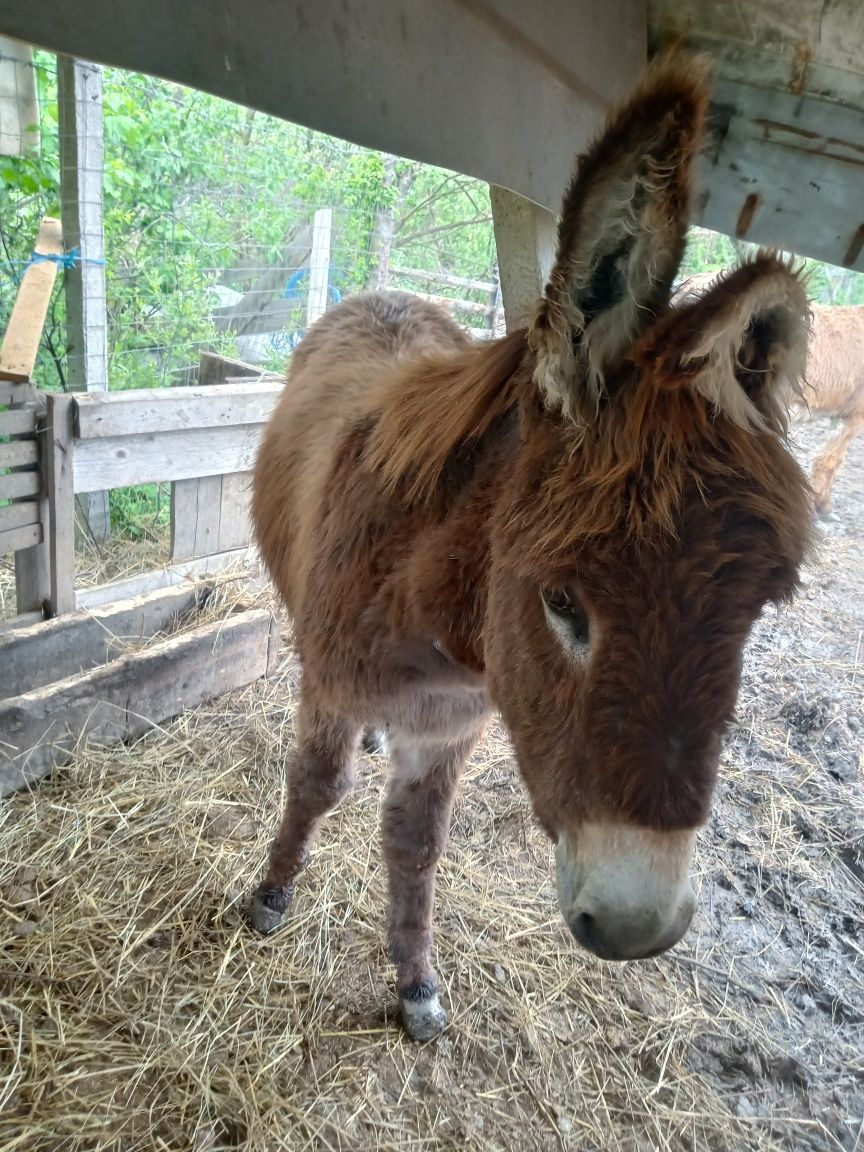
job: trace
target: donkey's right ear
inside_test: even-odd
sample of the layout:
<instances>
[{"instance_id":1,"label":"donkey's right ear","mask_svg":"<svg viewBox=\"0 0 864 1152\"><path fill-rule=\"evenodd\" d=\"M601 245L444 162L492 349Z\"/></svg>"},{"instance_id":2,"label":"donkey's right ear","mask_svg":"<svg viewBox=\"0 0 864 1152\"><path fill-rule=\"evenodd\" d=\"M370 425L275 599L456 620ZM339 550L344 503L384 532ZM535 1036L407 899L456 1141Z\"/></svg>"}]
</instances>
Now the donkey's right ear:
<instances>
[{"instance_id":1,"label":"donkey's right ear","mask_svg":"<svg viewBox=\"0 0 864 1152\"><path fill-rule=\"evenodd\" d=\"M704 59L672 55L652 64L630 99L610 116L604 133L578 161L562 208L555 264L528 337L537 359L535 378L547 404L584 423L591 419L603 390L606 372L668 305L672 283L684 249L690 209L691 166L703 140L709 97L708 68Z\"/></svg>"}]
</instances>

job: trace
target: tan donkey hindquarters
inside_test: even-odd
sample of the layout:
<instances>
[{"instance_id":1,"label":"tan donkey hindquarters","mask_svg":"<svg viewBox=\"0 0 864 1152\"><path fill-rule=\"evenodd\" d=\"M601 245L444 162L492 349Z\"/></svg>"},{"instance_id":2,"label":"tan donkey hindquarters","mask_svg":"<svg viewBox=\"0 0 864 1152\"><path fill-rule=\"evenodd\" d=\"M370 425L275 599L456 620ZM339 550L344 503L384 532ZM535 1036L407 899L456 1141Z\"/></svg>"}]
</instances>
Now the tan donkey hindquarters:
<instances>
[{"instance_id":1,"label":"tan donkey hindquarters","mask_svg":"<svg viewBox=\"0 0 864 1152\"><path fill-rule=\"evenodd\" d=\"M287 805L249 915L255 929L271 933L283 923L318 824L349 790L364 728L387 728L392 761L381 827L389 884L388 940L405 1027L418 1041L432 1038L446 1023L431 953L435 878L462 769L494 708L502 714L537 818L554 847L559 909L578 944L605 959L634 960L667 950L686 933L695 906L689 875L697 829L708 817L723 734L735 707L744 642L765 603L791 597L811 536L810 487L785 442L787 393L799 390L806 352L807 299L799 278L784 261L763 253L697 298L673 310L670 297L686 239L694 158L704 142L709 86L704 62L675 57L656 62L576 165L562 208L555 265L531 326L496 341L472 343L440 310L404 294L361 294L330 310L300 345L256 463L253 514L262 555L290 612L302 675L296 750L287 770Z\"/></svg>"}]
</instances>

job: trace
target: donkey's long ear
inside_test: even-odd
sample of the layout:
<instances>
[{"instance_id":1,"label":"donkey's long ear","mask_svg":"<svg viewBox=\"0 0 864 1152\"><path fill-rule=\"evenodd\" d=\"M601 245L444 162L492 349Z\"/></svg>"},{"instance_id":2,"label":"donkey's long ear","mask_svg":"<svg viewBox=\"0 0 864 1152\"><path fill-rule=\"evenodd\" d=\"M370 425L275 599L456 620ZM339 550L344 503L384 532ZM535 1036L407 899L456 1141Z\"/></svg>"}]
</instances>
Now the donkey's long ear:
<instances>
[{"instance_id":1,"label":"donkey's long ear","mask_svg":"<svg viewBox=\"0 0 864 1152\"><path fill-rule=\"evenodd\" d=\"M718 278L702 297L696 297L664 316L633 354L645 371L650 368L657 387L690 386L710 401L713 407L743 427L766 428L783 435L787 431L790 401L804 401L804 378L810 315L804 280L790 262L763 250L753 260Z\"/></svg>"},{"instance_id":2,"label":"donkey's long ear","mask_svg":"<svg viewBox=\"0 0 864 1152\"><path fill-rule=\"evenodd\" d=\"M608 367L625 353L642 331L668 305L672 282L683 252L689 213L692 162L702 143L709 94L707 62L700 58L669 56L651 66L630 99L610 116L604 133L578 161L562 208L555 265L528 337L537 359L535 378L548 404L582 421L589 420L596 409Z\"/></svg>"}]
</instances>

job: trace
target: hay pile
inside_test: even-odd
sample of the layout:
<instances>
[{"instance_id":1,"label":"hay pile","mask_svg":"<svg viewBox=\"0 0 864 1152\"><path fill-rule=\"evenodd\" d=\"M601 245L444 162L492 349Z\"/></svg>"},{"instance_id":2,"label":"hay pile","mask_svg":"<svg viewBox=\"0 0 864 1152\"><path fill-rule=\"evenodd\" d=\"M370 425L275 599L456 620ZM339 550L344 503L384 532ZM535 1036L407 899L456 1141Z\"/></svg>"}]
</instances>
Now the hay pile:
<instances>
[{"instance_id":1,"label":"hay pile","mask_svg":"<svg viewBox=\"0 0 864 1152\"><path fill-rule=\"evenodd\" d=\"M864 643L864 523L842 505L851 491L864 509L864 455L858 455L839 494L843 516L793 609L765 615L748 650L737 725L728 744L715 809L698 848L699 913L683 943L663 958L629 965L603 964L576 950L556 911L549 846L536 829L503 732L495 728L475 755L459 799L437 901L438 959L451 1025L439 1042L420 1048L402 1038L384 945L385 885L378 832L385 764L365 758L355 792L328 821L298 889L292 921L279 936L261 940L244 927L244 902L261 871L283 799L282 765L290 750L298 668L287 646L279 676L195 710L127 748L81 748L73 765L31 794L19 794L0 806L0 1152L394 1150L636 1152L864 1150ZM224 581L207 615L248 603L237 579Z\"/></svg>"},{"instance_id":2,"label":"hay pile","mask_svg":"<svg viewBox=\"0 0 864 1152\"><path fill-rule=\"evenodd\" d=\"M82 748L74 766L31 795L17 795L0 810L0 887L2 891L0 1147L5 1150L180 1149L509 1149L757 1149L838 1147L827 1134L841 1114L814 1116L786 1037L775 1034L784 996L737 963L713 930L707 905L687 942L687 954L624 967L599 962L576 952L555 910L549 847L535 829L502 732L495 730L475 757L463 790L438 893L438 960L452 1025L440 1042L421 1049L402 1039L383 945L385 882L376 830L385 766L364 759L356 792L330 820L301 884L291 925L275 939L256 939L242 923L246 895L262 867L282 796L281 766L291 746L296 668L288 651L279 677L198 709L128 748ZM787 868L790 853L814 889L827 880L818 856L804 860L788 835L795 804L795 764L779 797L757 782L762 809L754 813L754 864L760 868ZM753 1086L783 1059L788 1091L761 1092ZM703 838L702 873L722 867L712 826ZM849 1059L852 1039L837 1022L834 1063Z\"/></svg>"}]
</instances>

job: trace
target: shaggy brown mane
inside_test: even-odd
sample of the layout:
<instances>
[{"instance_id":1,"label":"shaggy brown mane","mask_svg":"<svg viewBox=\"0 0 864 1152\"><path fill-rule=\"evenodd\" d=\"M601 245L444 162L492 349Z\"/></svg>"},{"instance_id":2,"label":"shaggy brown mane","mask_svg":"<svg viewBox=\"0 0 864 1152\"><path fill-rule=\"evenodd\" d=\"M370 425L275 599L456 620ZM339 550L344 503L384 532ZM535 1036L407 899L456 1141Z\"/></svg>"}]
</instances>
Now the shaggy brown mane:
<instances>
[{"instance_id":1,"label":"shaggy brown mane","mask_svg":"<svg viewBox=\"0 0 864 1152\"><path fill-rule=\"evenodd\" d=\"M661 545L664 537L677 534L685 501L697 495L719 512L723 491L740 497L745 488L736 480L747 476L746 495L747 513L771 523L786 548L792 546L809 522L809 485L794 459L770 434L740 427L688 387L664 388L651 379L619 380L613 394L602 405L587 435L560 422L546 440L543 462L529 453L522 467L543 479L531 487L544 493L541 509L534 501L509 526L524 546L530 540L530 562L547 566L592 538L625 536L630 543L641 546Z\"/></svg>"},{"instance_id":2,"label":"shaggy brown mane","mask_svg":"<svg viewBox=\"0 0 864 1152\"><path fill-rule=\"evenodd\" d=\"M432 499L448 462L461 446L480 439L488 429L514 406L521 385L529 381L532 368L525 363L528 352L524 328L495 341L479 343L465 351L445 357L424 359L403 364L380 383L371 397L371 410L379 414L365 454L368 466L378 473L383 491L390 495L398 493L408 506L427 503Z\"/></svg>"}]
</instances>

